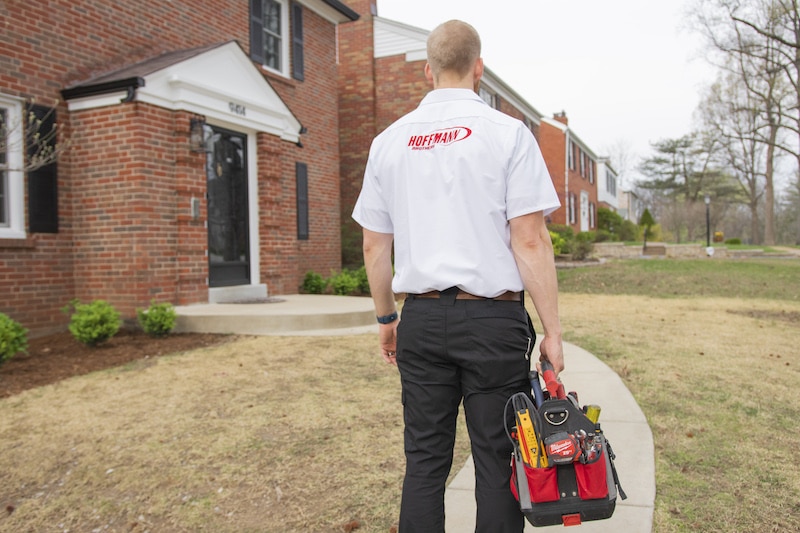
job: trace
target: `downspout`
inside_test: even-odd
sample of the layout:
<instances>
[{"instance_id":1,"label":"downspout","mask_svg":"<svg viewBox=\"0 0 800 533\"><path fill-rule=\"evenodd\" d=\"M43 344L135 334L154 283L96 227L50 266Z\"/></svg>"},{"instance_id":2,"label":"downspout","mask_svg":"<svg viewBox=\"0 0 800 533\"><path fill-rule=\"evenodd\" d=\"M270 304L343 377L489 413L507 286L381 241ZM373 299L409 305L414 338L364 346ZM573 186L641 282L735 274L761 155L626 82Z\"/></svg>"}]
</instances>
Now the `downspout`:
<instances>
[{"instance_id":1,"label":"downspout","mask_svg":"<svg viewBox=\"0 0 800 533\"><path fill-rule=\"evenodd\" d=\"M569 193L569 160L571 147L570 144L570 131L568 127L566 127L565 132L565 201L567 205L566 214L566 225L571 227L571 211L575 207L571 205Z\"/></svg>"}]
</instances>

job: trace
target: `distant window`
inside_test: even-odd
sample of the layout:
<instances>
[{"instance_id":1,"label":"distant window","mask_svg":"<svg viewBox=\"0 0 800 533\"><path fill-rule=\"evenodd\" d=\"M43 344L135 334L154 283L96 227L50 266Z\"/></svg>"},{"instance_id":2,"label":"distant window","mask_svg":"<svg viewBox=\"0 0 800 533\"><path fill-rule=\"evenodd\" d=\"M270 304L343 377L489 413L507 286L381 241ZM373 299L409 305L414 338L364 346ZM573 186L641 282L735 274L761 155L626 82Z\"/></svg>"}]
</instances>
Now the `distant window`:
<instances>
[{"instance_id":1,"label":"distant window","mask_svg":"<svg viewBox=\"0 0 800 533\"><path fill-rule=\"evenodd\" d=\"M22 170L24 163L24 133L23 106L18 100L5 97L0 94L0 238L25 238L26 234L24 224L24 187L23 178L24 174Z\"/></svg>"},{"instance_id":2,"label":"distant window","mask_svg":"<svg viewBox=\"0 0 800 533\"><path fill-rule=\"evenodd\" d=\"M585 155L581 149L579 147L579 155L580 171L580 175L585 178L586 177L585 170L586 172L585 165Z\"/></svg>"},{"instance_id":3,"label":"distant window","mask_svg":"<svg viewBox=\"0 0 800 533\"><path fill-rule=\"evenodd\" d=\"M290 12L288 0L250 0L250 55L253 60L260 63L268 69L286 76L290 75L290 50L294 61L291 73L294 78L302 80L304 76L302 5L292 3L291 10L291 37L290 33Z\"/></svg>"},{"instance_id":4,"label":"distant window","mask_svg":"<svg viewBox=\"0 0 800 533\"><path fill-rule=\"evenodd\" d=\"M615 176L611 172L607 170L606 173L606 189L611 195L616 196L617 193L616 188L616 181Z\"/></svg>"},{"instance_id":5,"label":"distant window","mask_svg":"<svg viewBox=\"0 0 800 533\"><path fill-rule=\"evenodd\" d=\"M568 211L569 209L568 216L569 216L568 223L573 225L576 221L576 202L577 198L574 193L570 193L568 200Z\"/></svg>"},{"instance_id":6,"label":"distant window","mask_svg":"<svg viewBox=\"0 0 800 533\"><path fill-rule=\"evenodd\" d=\"M480 98L484 100L488 105L494 108L496 107L496 97L495 93L494 93L482 86L479 89L479 94Z\"/></svg>"},{"instance_id":7,"label":"distant window","mask_svg":"<svg viewBox=\"0 0 800 533\"><path fill-rule=\"evenodd\" d=\"M594 182L594 168L595 162L587 154L588 166L589 178L589 182L593 184Z\"/></svg>"}]
</instances>

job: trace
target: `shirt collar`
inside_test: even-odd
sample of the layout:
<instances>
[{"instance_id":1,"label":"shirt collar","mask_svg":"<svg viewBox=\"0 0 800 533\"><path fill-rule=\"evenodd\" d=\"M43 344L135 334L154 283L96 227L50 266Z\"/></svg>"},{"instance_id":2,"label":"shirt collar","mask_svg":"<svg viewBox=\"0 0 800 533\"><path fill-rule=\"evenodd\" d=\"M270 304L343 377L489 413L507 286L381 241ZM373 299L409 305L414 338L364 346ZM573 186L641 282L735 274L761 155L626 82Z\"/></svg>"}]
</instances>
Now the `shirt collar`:
<instances>
[{"instance_id":1,"label":"shirt collar","mask_svg":"<svg viewBox=\"0 0 800 533\"><path fill-rule=\"evenodd\" d=\"M472 100L485 104L485 101L473 91L469 89L457 88L444 88L440 89L436 89L429 92L419 104L422 105L457 100Z\"/></svg>"}]
</instances>

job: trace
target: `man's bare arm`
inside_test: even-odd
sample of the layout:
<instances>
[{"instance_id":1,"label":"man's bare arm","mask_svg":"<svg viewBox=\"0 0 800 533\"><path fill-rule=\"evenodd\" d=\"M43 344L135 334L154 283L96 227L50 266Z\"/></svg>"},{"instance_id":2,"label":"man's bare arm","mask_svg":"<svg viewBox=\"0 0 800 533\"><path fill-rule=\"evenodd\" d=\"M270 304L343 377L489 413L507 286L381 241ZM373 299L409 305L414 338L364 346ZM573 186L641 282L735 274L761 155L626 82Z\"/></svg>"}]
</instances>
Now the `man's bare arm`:
<instances>
[{"instance_id":1,"label":"man's bare arm","mask_svg":"<svg viewBox=\"0 0 800 533\"><path fill-rule=\"evenodd\" d=\"M562 340L562 333L558 311L558 290L554 256L552 244L542 212L537 212L510 219L511 245L525 288L531 296L537 313L544 329L544 336L540 346L541 354L549 360L557 374L563 370L564 366Z\"/></svg>"},{"instance_id":2,"label":"man's bare arm","mask_svg":"<svg viewBox=\"0 0 800 533\"><path fill-rule=\"evenodd\" d=\"M391 257L393 238L392 234L379 233L363 229L363 249L366 271L377 316L386 316L396 311L394 296L391 285L393 275ZM396 332L399 319L389 324L379 324L379 339L382 357L389 363L396 364L395 356L396 352Z\"/></svg>"}]
</instances>

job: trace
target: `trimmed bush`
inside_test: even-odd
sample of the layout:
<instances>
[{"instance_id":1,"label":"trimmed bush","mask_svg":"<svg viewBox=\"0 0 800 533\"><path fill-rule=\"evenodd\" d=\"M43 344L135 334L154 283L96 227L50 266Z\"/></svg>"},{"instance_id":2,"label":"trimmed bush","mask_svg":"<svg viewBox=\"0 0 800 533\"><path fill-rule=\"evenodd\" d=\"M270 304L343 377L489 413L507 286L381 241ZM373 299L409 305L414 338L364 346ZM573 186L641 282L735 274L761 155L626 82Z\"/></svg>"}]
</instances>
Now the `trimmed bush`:
<instances>
[{"instance_id":1,"label":"trimmed bush","mask_svg":"<svg viewBox=\"0 0 800 533\"><path fill-rule=\"evenodd\" d=\"M352 271L346 269L336 274L332 275L329 279L329 284L335 295L350 295L354 293L359 289L360 283L356 274Z\"/></svg>"},{"instance_id":2,"label":"trimmed bush","mask_svg":"<svg viewBox=\"0 0 800 533\"><path fill-rule=\"evenodd\" d=\"M310 271L306 273L302 286L302 292L310 294L323 294L327 288L328 283L320 274Z\"/></svg>"},{"instance_id":3,"label":"trimmed bush","mask_svg":"<svg viewBox=\"0 0 800 533\"><path fill-rule=\"evenodd\" d=\"M140 325L147 334L153 337L160 337L168 335L174 327L177 319L177 314L172 304L167 302L163 303L157 303L153 300L147 310L137 309L137 318Z\"/></svg>"},{"instance_id":4,"label":"trimmed bush","mask_svg":"<svg viewBox=\"0 0 800 533\"><path fill-rule=\"evenodd\" d=\"M10 359L20 352L27 352L27 329L4 313L0 313L0 364Z\"/></svg>"},{"instance_id":5,"label":"trimmed bush","mask_svg":"<svg viewBox=\"0 0 800 533\"><path fill-rule=\"evenodd\" d=\"M573 260L582 261L588 258L593 250L593 244L595 237L594 232L588 231L586 232L581 232L576 235L572 253Z\"/></svg>"},{"instance_id":6,"label":"trimmed bush","mask_svg":"<svg viewBox=\"0 0 800 533\"><path fill-rule=\"evenodd\" d=\"M567 225L555 224L547 225L552 237L553 232L560 237L563 242L560 243L559 250L555 255L566 254L571 254L573 250L573 244L575 236L573 229Z\"/></svg>"},{"instance_id":7,"label":"trimmed bush","mask_svg":"<svg viewBox=\"0 0 800 533\"><path fill-rule=\"evenodd\" d=\"M371 294L370 290L365 266L363 264L360 268L355 271L355 275L358 282L358 290L360 294L367 295Z\"/></svg>"},{"instance_id":8,"label":"trimmed bush","mask_svg":"<svg viewBox=\"0 0 800 533\"><path fill-rule=\"evenodd\" d=\"M74 300L63 310L69 314L71 306L73 310L68 328L76 340L88 346L95 346L111 338L118 332L121 325L120 315L112 305L103 300L96 300L88 304L81 304L78 300Z\"/></svg>"},{"instance_id":9,"label":"trimmed bush","mask_svg":"<svg viewBox=\"0 0 800 533\"><path fill-rule=\"evenodd\" d=\"M564 246L566 242L564 238L559 234L553 231L549 231L550 236L552 243L554 254L557 256L561 254Z\"/></svg>"},{"instance_id":10,"label":"trimmed bush","mask_svg":"<svg viewBox=\"0 0 800 533\"><path fill-rule=\"evenodd\" d=\"M727 245L740 245L742 244L741 239L737 238L730 238L732 239L728 239L723 242Z\"/></svg>"}]
</instances>

